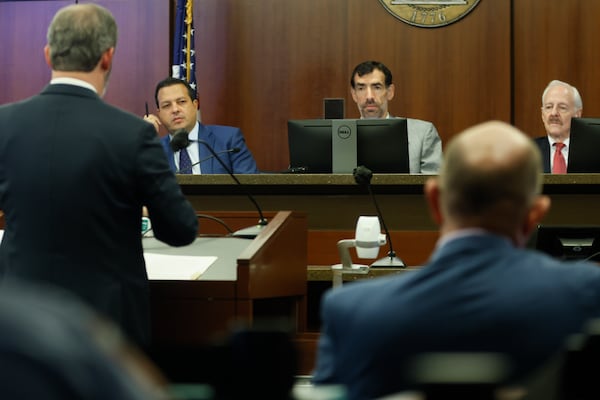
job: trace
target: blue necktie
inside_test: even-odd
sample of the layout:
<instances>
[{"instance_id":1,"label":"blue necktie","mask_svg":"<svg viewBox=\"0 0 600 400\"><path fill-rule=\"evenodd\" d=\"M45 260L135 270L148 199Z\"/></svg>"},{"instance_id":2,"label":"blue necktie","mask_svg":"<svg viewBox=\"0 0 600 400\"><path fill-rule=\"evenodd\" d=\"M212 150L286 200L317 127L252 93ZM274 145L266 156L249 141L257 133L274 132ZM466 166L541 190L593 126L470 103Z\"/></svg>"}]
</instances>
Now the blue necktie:
<instances>
[{"instance_id":1,"label":"blue necktie","mask_svg":"<svg viewBox=\"0 0 600 400\"><path fill-rule=\"evenodd\" d=\"M184 148L180 150L179 155L179 173L182 174L192 174L192 163L189 155L186 148Z\"/></svg>"}]
</instances>

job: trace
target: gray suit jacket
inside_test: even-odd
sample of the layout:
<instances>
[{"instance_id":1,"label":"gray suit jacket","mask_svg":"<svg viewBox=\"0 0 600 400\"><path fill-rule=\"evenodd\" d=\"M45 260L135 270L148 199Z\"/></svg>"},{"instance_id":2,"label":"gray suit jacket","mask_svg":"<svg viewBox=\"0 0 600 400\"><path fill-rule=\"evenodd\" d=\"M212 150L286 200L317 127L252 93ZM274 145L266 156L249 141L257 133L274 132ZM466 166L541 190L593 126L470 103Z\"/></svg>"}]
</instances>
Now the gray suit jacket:
<instances>
[{"instance_id":1,"label":"gray suit jacket","mask_svg":"<svg viewBox=\"0 0 600 400\"><path fill-rule=\"evenodd\" d=\"M434 175L438 173L441 164L442 156L442 144L438 133L434 125L430 122L417 119L407 118L408 142L409 166L409 172L412 174L430 174Z\"/></svg>"}]
</instances>

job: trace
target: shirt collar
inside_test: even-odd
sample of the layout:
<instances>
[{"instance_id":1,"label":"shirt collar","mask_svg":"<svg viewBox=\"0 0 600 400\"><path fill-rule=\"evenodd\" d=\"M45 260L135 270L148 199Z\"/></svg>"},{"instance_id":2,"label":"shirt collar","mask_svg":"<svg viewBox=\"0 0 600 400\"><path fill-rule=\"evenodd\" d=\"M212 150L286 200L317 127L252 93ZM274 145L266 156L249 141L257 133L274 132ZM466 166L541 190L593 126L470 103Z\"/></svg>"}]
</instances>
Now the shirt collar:
<instances>
[{"instance_id":1,"label":"shirt collar","mask_svg":"<svg viewBox=\"0 0 600 400\"><path fill-rule=\"evenodd\" d=\"M548 137L549 143L550 144L550 148L553 148L554 143L555 143L559 142L553 138L552 139L549 135ZM569 146L570 141L570 137L568 137L561 143L564 143L566 148L570 147Z\"/></svg>"},{"instance_id":2,"label":"shirt collar","mask_svg":"<svg viewBox=\"0 0 600 400\"><path fill-rule=\"evenodd\" d=\"M193 129L188 133L188 139L192 141L197 141L199 136L199 124L200 123L196 122ZM170 131L169 134L172 140L173 135Z\"/></svg>"},{"instance_id":3,"label":"shirt collar","mask_svg":"<svg viewBox=\"0 0 600 400\"><path fill-rule=\"evenodd\" d=\"M91 90L95 93L97 93L97 91L94 86L87 82L76 78L66 77L58 77L60 78L55 78L50 81L50 84L64 84L82 87Z\"/></svg>"}]
</instances>

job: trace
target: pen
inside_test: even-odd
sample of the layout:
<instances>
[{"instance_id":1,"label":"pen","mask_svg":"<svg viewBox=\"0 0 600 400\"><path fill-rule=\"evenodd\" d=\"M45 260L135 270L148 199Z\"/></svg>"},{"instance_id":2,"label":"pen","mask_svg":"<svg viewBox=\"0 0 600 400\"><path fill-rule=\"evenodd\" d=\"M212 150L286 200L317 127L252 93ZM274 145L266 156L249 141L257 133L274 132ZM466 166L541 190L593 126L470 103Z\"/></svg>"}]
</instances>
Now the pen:
<instances>
[{"instance_id":1,"label":"pen","mask_svg":"<svg viewBox=\"0 0 600 400\"><path fill-rule=\"evenodd\" d=\"M145 105L145 115L148 116L149 114L148 108L148 104L146 100Z\"/></svg>"}]
</instances>

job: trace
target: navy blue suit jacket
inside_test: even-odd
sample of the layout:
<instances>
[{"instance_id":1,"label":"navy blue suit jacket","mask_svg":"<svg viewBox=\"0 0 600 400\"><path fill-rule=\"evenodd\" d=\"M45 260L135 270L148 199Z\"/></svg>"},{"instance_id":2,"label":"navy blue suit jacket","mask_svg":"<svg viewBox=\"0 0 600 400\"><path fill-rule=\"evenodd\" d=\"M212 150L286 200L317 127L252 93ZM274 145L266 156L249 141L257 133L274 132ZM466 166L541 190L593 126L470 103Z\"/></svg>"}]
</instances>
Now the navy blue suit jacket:
<instances>
[{"instance_id":1,"label":"navy blue suit jacket","mask_svg":"<svg viewBox=\"0 0 600 400\"><path fill-rule=\"evenodd\" d=\"M421 352L503 352L514 362L513 378L525 377L563 347L567 335L579 331L587 319L600 316L600 267L589 263L564 263L534 251L514 248L508 240L494 235L466 237L449 242L435 253L427 266L415 272L408 272L394 276L348 284L328 292L321 303L322 326L314 382L318 384L343 384L347 386L350 400L375 398L409 389L410 383L403 379L404 363Z\"/></svg>"},{"instance_id":2,"label":"navy blue suit jacket","mask_svg":"<svg viewBox=\"0 0 600 400\"><path fill-rule=\"evenodd\" d=\"M106 104L92 90L72 85L57 84L47 86L41 93L24 101L0 107L0 209L5 212L6 228L0 248L0 280L21 279L51 283L70 290L123 328L129 336L139 344L148 344L150 332L148 284L141 240L141 221L142 205L148 208L155 237L168 244L178 246L191 243L197 235L197 218L191 205L185 198L167 162L153 126L138 117Z\"/></svg>"},{"instance_id":3,"label":"navy blue suit jacket","mask_svg":"<svg viewBox=\"0 0 600 400\"><path fill-rule=\"evenodd\" d=\"M235 127L215 125L204 125L199 123L198 139L206 141L216 152L220 158L234 174L256 174L258 171L255 161L246 144L242 133L240 129ZM197 143L199 151L199 159L204 161L200 163L201 170L202 174L226 174L228 173L207 148L203 143ZM174 159L174 153L170 146L170 136L166 135L160 140L171 168L174 172L177 170ZM241 150L236 153L229 152L225 153L224 151L237 147Z\"/></svg>"}]
</instances>

